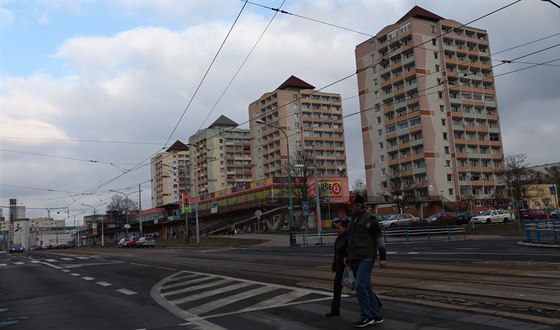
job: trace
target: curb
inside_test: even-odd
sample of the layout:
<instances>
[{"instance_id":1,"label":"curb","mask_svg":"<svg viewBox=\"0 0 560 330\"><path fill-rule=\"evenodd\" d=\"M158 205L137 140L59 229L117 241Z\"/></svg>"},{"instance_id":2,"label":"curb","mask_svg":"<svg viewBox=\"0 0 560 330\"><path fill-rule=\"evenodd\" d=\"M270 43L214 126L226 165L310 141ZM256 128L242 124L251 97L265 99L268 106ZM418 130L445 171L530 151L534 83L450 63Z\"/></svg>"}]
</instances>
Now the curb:
<instances>
[{"instance_id":1,"label":"curb","mask_svg":"<svg viewBox=\"0 0 560 330\"><path fill-rule=\"evenodd\" d=\"M520 245L532 247L536 247L553 248L560 248L560 245L556 244L551 244L553 243L548 244L544 243L536 243L530 242L521 241L517 242L517 245Z\"/></svg>"}]
</instances>

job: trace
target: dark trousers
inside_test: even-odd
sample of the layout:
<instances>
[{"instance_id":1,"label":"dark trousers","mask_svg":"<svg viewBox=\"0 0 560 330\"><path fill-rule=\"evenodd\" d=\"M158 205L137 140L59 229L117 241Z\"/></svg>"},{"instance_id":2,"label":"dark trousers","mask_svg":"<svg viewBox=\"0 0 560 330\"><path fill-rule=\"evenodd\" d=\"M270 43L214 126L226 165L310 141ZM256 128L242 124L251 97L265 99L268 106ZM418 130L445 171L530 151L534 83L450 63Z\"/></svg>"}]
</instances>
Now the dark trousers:
<instances>
[{"instance_id":1,"label":"dark trousers","mask_svg":"<svg viewBox=\"0 0 560 330\"><path fill-rule=\"evenodd\" d=\"M337 267L337 269L335 273L335 278L333 284L333 298L331 306L331 312L336 313L340 313L340 307L342 288L343 288L342 283L342 279L344 270L344 266L340 267Z\"/></svg>"}]
</instances>

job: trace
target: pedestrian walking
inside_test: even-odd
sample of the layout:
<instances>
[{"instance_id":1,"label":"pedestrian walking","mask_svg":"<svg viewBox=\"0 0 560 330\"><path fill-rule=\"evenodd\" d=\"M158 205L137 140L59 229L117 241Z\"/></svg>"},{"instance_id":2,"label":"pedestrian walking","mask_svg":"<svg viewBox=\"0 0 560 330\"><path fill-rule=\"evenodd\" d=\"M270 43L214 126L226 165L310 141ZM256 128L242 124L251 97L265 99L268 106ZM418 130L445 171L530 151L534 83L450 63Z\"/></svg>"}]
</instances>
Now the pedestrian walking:
<instances>
[{"instance_id":1,"label":"pedestrian walking","mask_svg":"<svg viewBox=\"0 0 560 330\"><path fill-rule=\"evenodd\" d=\"M336 218L333 222L334 227L338 234L338 235L334 243L334 255L331 269L335 274L333 285L333 299L331 305L331 311L325 315L327 317L340 316L340 306L342 290L343 286L342 281L345 265L344 260L347 254L347 248L348 240L347 229L349 220L345 218Z\"/></svg>"},{"instance_id":2,"label":"pedestrian walking","mask_svg":"<svg viewBox=\"0 0 560 330\"><path fill-rule=\"evenodd\" d=\"M355 279L354 287L360 308L361 319L354 326L361 328L376 323L382 323L383 319L379 302L373 290L371 278L373 267L379 252L379 265L382 269L386 267L386 250L379 226L376 220L367 211L365 204L365 199L360 195L355 195L347 203L351 217L348 232L348 250L346 263L350 264L354 273Z\"/></svg>"}]
</instances>

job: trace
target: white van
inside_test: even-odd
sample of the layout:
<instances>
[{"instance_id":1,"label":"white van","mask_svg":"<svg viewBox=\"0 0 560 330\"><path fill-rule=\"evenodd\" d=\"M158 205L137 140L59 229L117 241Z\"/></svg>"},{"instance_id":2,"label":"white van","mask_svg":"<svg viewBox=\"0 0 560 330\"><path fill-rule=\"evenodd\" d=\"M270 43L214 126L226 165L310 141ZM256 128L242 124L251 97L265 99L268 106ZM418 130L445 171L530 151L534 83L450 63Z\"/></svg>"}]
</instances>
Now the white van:
<instances>
[{"instance_id":1,"label":"white van","mask_svg":"<svg viewBox=\"0 0 560 330\"><path fill-rule=\"evenodd\" d=\"M486 224L493 223L506 223L512 219L511 214L506 210L486 210L479 215L472 217L470 221L473 223L488 223Z\"/></svg>"}]
</instances>

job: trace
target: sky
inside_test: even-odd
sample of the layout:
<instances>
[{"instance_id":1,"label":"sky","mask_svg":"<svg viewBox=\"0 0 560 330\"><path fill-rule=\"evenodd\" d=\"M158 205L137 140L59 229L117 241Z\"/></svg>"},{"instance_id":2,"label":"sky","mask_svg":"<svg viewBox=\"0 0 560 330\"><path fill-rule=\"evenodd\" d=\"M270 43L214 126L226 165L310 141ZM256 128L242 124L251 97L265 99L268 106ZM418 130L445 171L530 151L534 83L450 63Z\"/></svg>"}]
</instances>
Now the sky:
<instances>
[{"instance_id":1,"label":"sky","mask_svg":"<svg viewBox=\"0 0 560 330\"><path fill-rule=\"evenodd\" d=\"M143 210L151 207L149 158L179 140L186 143L189 137L224 115L248 129L248 105L263 94L274 90L293 75L324 91L342 94L349 181L365 180L363 153L361 139L354 49L384 27L394 23L416 4L444 18L456 20L488 31L493 62L505 155L526 153L529 166L560 162L560 9L549 2L537 0L402 1L398 0L236 1L172 1L19 1L1 0L0 7L0 205L7 219L9 199L14 198L27 209L26 216L30 218L50 216L71 225L94 211L102 212L112 195L120 194L141 202Z\"/></svg>"}]
</instances>

